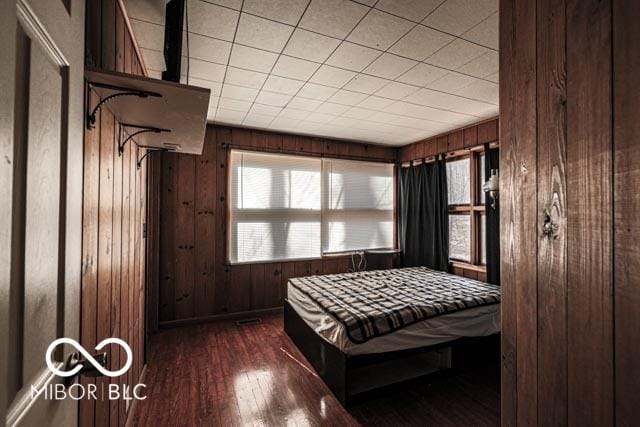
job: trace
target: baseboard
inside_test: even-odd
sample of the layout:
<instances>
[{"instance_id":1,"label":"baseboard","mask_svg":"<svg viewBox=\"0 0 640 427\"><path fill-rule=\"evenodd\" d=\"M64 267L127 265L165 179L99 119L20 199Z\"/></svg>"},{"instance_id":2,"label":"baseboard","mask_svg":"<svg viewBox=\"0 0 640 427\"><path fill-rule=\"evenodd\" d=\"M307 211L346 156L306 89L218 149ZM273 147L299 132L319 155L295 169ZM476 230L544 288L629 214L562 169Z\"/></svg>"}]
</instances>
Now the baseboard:
<instances>
[{"instance_id":1,"label":"baseboard","mask_svg":"<svg viewBox=\"0 0 640 427\"><path fill-rule=\"evenodd\" d=\"M134 417L138 402L138 399L133 399L126 418L125 425L127 427L133 426L132 421ZM143 383L146 377L147 369L147 363L143 367L138 383ZM147 387L147 393L149 390Z\"/></svg>"},{"instance_id":2,"label":"baseboard","mask_svg":"<svg viewBox=\"0 0 640 427\"><path fill-rule=\"evenodd\" d=\"M176 320L159 322L159 329L166 329L183 326L220 321L233 320L251 317L257 317L261 315L275 314L283 312L283 307L276 307L271 308L223 314L206 316Z\"/></svg>"}]
</instances>

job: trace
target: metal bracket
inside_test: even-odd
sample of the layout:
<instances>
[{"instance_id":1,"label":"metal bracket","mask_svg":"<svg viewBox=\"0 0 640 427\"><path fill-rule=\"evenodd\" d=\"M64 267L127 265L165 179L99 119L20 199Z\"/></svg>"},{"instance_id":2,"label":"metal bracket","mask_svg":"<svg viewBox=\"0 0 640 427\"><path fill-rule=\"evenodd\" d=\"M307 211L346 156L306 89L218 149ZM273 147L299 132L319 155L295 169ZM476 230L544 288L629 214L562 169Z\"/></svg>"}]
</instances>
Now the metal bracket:
<instances>
[{"instance_id":1,"label":"metal bracket","mask_svg":"<svg viewBox=\"0 0 640 427\"><path fill-rule=\"evenodd\" d=\"M139 129L131 134L129 134L125 140L120 143L122 134L119 136L118 149L118 154L121 156L127 143L134 137L143 133L156 133L171 132L171 130L169 129L158 128L146 126L141 126L130 124L125 123L121 123L120 127L134 128Z\"/></svg>"},{"instance_id":2,"label":"metal bracket","mask_svg":"<svg viewBox=\"0 0 640 427\"><path fill-rule=\"evenodd\" d=\"M139 148L145 148L148 150L142 157L137 159L137 169L140 169L143 160L150 154L154 152L165 151L170 152L175 151L174 149L162 148L143 146L136 146Z\"/></svg>"},{"instance_id":3,"label":"metal bracket","mask_svg":"<svg viewBox=\"0 0 640 427\"><path fill-rule=\"evenodd\" d=\"M94 127L97 113L103 105L117 97L126 96L136 96L141 98L154 97L162 97L160 93L134 89L99 83L92 82L88 82L89 90L94 87L117 91L117 92L101 99L91 112L87 116L87 128L90 129ZM90 108L90 107L87 102L87 107Z\"/></svg>"}]
</instances>

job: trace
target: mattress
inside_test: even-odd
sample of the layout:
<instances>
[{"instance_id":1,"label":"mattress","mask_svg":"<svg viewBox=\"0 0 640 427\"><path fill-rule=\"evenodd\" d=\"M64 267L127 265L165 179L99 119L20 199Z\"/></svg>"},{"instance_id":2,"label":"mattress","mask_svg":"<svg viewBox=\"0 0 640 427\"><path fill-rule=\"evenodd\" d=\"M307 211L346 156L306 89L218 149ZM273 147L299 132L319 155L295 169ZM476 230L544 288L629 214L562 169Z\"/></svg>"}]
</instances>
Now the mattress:
<instances>
[{"instance_id":1,"label":"mattress","mask_svg":"<svg viewBox=\"0 0 640 427\"><path fill-rule=\"evenodd\" d=\"M500 304L483 305L425 319L383 335L375 337L361 343L354 342L350 339L344 326L305 293L289 284L287 290L287 298L290 305L304 321L309 326L320 336L346 354L351 355L380 353L434 345L465 337L475 337L492 335L500 332Z\"/></svg>"}]
</instances>

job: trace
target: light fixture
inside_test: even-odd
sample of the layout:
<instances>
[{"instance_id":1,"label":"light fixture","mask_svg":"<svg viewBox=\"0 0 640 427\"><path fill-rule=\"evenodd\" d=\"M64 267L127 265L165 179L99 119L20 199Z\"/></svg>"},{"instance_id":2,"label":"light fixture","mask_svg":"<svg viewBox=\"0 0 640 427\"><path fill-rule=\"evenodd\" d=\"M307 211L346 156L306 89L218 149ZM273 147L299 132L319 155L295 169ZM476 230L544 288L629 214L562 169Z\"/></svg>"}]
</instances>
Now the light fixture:
<instances>
[{"instance_id":1,"label":"light fixture","mask_svg":"<svg viewBox=\"0 0 640 427\"><path fill-rule=\"evenodd\" d=\"M483 185L481 189L491 197L491 207L496 210L496 204L498 196L499 188L498 169L491 169L491 176Z\"/></svg>"}]
</instances>

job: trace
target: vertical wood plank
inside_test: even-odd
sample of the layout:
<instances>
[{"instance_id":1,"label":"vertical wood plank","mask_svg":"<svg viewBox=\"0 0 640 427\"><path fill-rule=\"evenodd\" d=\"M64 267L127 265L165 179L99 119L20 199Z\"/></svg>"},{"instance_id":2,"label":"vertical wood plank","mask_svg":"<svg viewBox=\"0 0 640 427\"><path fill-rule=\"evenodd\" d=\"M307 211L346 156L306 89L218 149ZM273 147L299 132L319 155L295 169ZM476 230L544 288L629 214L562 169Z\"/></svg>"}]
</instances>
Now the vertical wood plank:
<instances>
[{"instance_id":1,"label":"vertical wood plank","mask_svg":"<svg viewBox=\"0 0 640 427\"><path fill-rule=\"evenodd\" d=\"M82 277L81 304L81 344L87 348L94 348L97 343L96 334L98 301L97 296L99 221L99 194L100 172L100 130L101 126L100 115L98 113L94 128L85 131L84 157L83 210ZM90 425L94 422L95 401L82 399L79 403L79 423L83 425ZM95 380L83 376L80 381L82 385L94 384ZM91 91L89 101L93 105L99 101L98 95Z\"/></svg>"},{"instance_id":2,"label":"vertical wood plank","mask_svg":"<svg viewBox=\"0 0 640 427\"><path fill-rule=\"evenodd\" d=\"M264 307L275 307L282 305L284 296L281 285L282 277L282 263L270 263L264 265L265 271L264 279L265 283L264 287Z\"/></svg>"},{"instance_id":3,"label":"vertical wood plank","mask_svg":"<svg viewBox=\"0 0 640 427\"><path fill-rule=\"evenodd\" d=\"M216 136L216 185L217 189L216 206L216 243L215 247L216 265L216 280L214 302L214 309L215 313L224 313L229 311L229 295L230 269L227 265L227 237L226 233L227 223L227 204L226 200L227 192L227 167L228 160L227 156L228 152L222 145L231 141L231 131L227 128L219 128L212 130Z\"/></svg>"},{"instance_id":4,"label":"vertical wood plank","mask_svg":"<svg viewBox=\"0 0 640 427\"><path fill-rule=\"evenodd\" d=\"M166 153L162 153L162 169L161 176L162 184L161 217L162 225L160 237L160 255L161 259L160 290L160 300L159 315L161 321L165 321L175 319L175 264L173 255L175 244L175 224L174 213L177 201L175 188L175 179L177 167L176 156Z\"/></svg>"},{"instance_id":5,"label":"vertical wood plank","mask_svg":"<svg viewBox=\"0 0 640 427\"><path fill-rule=\"evenodd\" d=\"M266 297L265 280L265 264L254 264L250 266L250 280L251 284L250 295L251 296L249 306L250 309L260 309L266 307L265 301Z\"/></svg>"},{"instance_id":6,"label":"vertical wood plank","mask_svg":"<svg viewBox=\"0 0 640 427\"><path fill-rule=\"evenodd\" d=\"M204 145L202 154L195 159L195 246L194 252L195 260L195 272L194 291L196 299L195 304L195 316L201 316L213 314L214 300L215 270L214 264L215 260L215 211L217 190L216 185L216 156L215 133L208 133Z\"/></svg>"},{"instance_id":7,"label":"vertical wood plank","mask_svg":"<svg viewBox=\"0 0 640 427\"><path fill-rule=\"evenodd\" d=\"M638 217L640 210L640 162L637 152L640 135L640 121L637 116L640 109L640 95L637 78L640 67L640 27L636 21L640 13L640 2L613 0L613 69L614 183L614 205L615 279L614 296L615 318L615 421L620 425L629 425L640 419L640 354L640 280L640 224Z\"/></svg>"},{"instance_id":8,"label":"vertical wood plank","mask_svg":"<svg viewBox=\"0 0 640 427\"><path fill-rule=\"evenodd\" d=\"M99 226L98 259L97 332L97 342L110 337L111 329L111 306L112 272L113 234L113 195L114 189L113 174L114 138L115 120L112 114L107 110L101 110L100 143L100 176L99 199ZM105 398L96 400L95 425L109 425L109 401ZM110 378L104 377L95 379L98 387L107 387ZM110 350L106 353L111 356Z\"/></svg>"},{"instance_id":9,"label":"vertical wood plank","mask_svg":"<svg viewBox=\"0 0 640 427\"><path fill-rule=\"evenodd\" d=\"M537 253L536 210L536 9L535 2L518 1L512 2L500 2L500 69L501 81L500 94L501 116L500 122L501 162L500 184L501 188L501 226L502 342L502 425L537 424L537 290L536 257ZM479 142L483 140L479 129Z\"/></svg>"},{"instance_id":10,"label":"vertical wood plank","mask_svg":"<svg viewBox=\"0 0 640 427\"><path fill-rule=\"evenodd\" d=\"M567 291L566 190L566 98L565 0L538 0L537 39L538 46L537 50L538 146L538 171L537 175L538 195L538 353L538 399L540 420L550 424L567 425L566 401L567 393L567 344L566 317ZM545 212L549 213L553 222L558 227L552 238L543 234Z\"/></svg>"},{"instance_id":11,"label":"vertical wood plank","mask_svg":"<svg viewBox=\"0 0 640 427\"><path fill-rule=\"evenodd\" d=\"M175 239L176 261L176 315L182 318L192 317L195 313L194 274L194 261L195 237L194 233L195 219L195 205L194 201L195 183L195 155L178 154L177 191L178 204L176 210L176 235Z\"/></svg>"},{"instance_id":12,"label":"vertical wood plank","mask_svg":"<svg viewBox=\"0 0 640 427\"><path fill-rule=\"evenodd\" d=\"M122 170L122 186L123 190L122 207L122 235L121 274L121 291L120 295L121 313L121 334L120 338L130 343L129 328L131 320L129 313L129 290L131 286L131 280L129 268L130 262L130 223L131 217L130 212L131 194L130 196L131 156L131 148L127 147L123 153L122 161L123 165ZM124 424L126 417L125 404L120 404L120 424ZM126 353L121 351L120 358L120 366L123 366L126 361ZM128 373L121 377L123 385L128 383Z\"/></svg>"},{"instance_id":13,"label":"vertical wood plank","mask_svg":"<svg viewBox=\"0 0 640 427\"><path fill-rule=\"evenodd\" d=\"M613 425L613 357L611 343L613 339L612 308L612 274L611 267L612 245L612 190L611 57L611 1L567 0L567 145L568 299L568 418L570 424Z\"/></svg>"}]
</instances>

